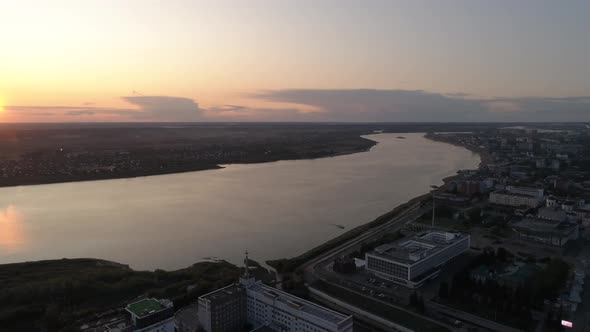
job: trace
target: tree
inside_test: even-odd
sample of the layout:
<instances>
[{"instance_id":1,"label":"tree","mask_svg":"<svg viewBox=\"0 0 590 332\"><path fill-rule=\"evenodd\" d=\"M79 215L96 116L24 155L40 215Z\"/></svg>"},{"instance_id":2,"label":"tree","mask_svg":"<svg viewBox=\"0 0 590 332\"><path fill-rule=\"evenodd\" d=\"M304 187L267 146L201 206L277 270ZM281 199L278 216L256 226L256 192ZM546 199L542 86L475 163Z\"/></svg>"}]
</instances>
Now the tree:
<instances>
[{"instance_id":1,"label":"tree","mask_svg":"<svg viewBox=\"0 0 590 332\"><path fill-rule=\"evenodd\" d=\"M481 208L476 207L476 208L471 209L468 215L468 218L471 223L481 223L482 219L481 212L482 214L482 212Z\"/></svg>"},{"instance_id":2,"label":"tree","mask_svg":"<svg viewBox=\"0 0 590 332\"><path fill-rule=\"evenodd\" d=\"M502 247L498 247L496 251L496 258L501 262L506 262L512 255L509 251Z\"/></svg>"}]
</instances>

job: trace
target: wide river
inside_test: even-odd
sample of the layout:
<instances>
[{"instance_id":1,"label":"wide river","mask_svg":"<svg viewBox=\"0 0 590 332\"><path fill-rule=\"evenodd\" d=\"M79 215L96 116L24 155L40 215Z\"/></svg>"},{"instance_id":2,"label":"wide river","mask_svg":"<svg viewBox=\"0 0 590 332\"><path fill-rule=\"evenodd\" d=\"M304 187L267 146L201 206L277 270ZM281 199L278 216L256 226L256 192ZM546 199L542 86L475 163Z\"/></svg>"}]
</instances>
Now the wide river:
<instances>
[{"instance_id":1,"label":"wide river","mask_svg":"<svg viewBox=\"0 0 590 332\"><path fill-rule=\"evenodd\" d=\"M421 134L402 134L408 139L398 139L399 134L376 134L367 137L380 143L367 152L329 158L227 166L223 169L137 178L0 188L0 263L6 263L47 259L86 257L101 258L127 264L136 269L175 269L188 266L195 262L216 257L239 263L246 248L257 261L297 255L338 235L353 227L363 224L416 196L428 192L430 184L440 184L443 178L453 174L459 169L475 168L480 161L479 156L463 148L428 140Z\"/></svg>"}]
</instances>

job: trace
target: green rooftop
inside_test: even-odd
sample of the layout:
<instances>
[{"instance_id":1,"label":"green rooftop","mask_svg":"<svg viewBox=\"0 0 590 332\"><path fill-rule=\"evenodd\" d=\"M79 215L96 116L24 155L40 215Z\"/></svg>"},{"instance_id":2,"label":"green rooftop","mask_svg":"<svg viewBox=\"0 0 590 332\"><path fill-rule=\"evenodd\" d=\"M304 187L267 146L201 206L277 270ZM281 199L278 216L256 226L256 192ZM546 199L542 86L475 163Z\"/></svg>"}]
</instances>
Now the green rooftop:
<instances>
[{"instance_id":1,"label":"green rooftop","mask_svg":"<svg viewBox=\"0 0 590 332\"><path fill-rule=\"evenodd\" d=\"M164 309L164 306L158 301L154 299L145 299L140 301L127 305L126 310L139 317L143 317L148 315L159 310Z\"/></svg>"}]
</instances>

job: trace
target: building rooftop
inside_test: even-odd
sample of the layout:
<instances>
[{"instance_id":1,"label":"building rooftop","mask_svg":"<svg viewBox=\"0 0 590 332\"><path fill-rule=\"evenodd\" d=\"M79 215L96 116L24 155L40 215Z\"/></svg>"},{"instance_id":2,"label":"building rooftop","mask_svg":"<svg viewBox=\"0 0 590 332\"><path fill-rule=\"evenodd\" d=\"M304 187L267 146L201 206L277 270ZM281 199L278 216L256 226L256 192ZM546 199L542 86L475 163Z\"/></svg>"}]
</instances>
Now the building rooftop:
<instances>
[{"instance_id":1,"label":"building rooftop","mask_svg":"<svg viewBox=\"0 0 590 332\"><path fill-rule=\"evenodd\" d=\"M139 301L132 303L126 306L126 310L138 317L144 317L148 315L164 309L166 308L161 302L155 299L144 299Z\"/></svg>"},{"instance_id":2,"label":"building rooftop","mask_svg":"<svg viewBox=\"0 0 590 332\"><path fill-rule=\"evenodd\" d=\"M521 221L514 223L513 226L517 231L523 231L527 233L536 234L552 234L564 236L569 234L575 230L576 224L565 222L560 222L556 221L526 218Z\"/></svg>"},{"instance_id":3,"label":"building rooftop","mask_svg":"<svg viewBox=\"0 0 590 332\"><path fill-rule=\"evenodd\" d=\"M200 299L204 299L210 301L216 301L221 300L230 299L235 297L237 293L241 292L241 288L237 285L236 284L232 284L227 286L206 294L201 296Z\"/></svg>"},{"instance_id":4,"label":"building rooftop","mask_svg":"<svg viewBox=\"0 0 590 332\"><path fill-rule=\"evenodd\" d=\"M369 254L380 257L391 259L409 264L413 264L455 243L468 237L468 234L439 231L431 231L413 237L409 239L405 238L391 243L382 245L373 250Z\"/></svg>"},{"instance_id":5,"label":"building rooftop","mask_svg":"<svg viewBox=\"0 0 590 332\"><path fill-rule=\"evenodd\" d=\"M256 329L251 331L252 332L276 332L280 331L268 326L262 326Z\"/></svg>"},{"instance_id":6,"label":"building rooftop","mask_svg":"<svg viewBox=\"0 0 590 332\"><path fill-rule=\"evenodd\" d=\"M538 218L551 220L564 221L568 218L566 212L558 208L548 207L542 207L538 209Z\"/></svg>"},{"instance_id":7,"label":"building rooftop","mask_svg":"<svg viewBox=\"0 0 590 332\"><path fill-rule=\"evenodd\" d=\"M492 192L493 194L497 194L508 195L516 197L537 198L536 196L527 194L513 192L508 190L509 189L501 189Z\"/></svg>"},{"instance_id":8,"label":"building rooftop","mask_svg":"<svg viewBox=\"0 0 590 332\"><path fill-rule=\"evenodd\" d=\"M291 307L305 313L333 324L338 324L350 317L305 300L301 299L290 294L269 286L264 285L260 281L248 286L248 291L256 292L264 296L273 298L276 303L280 303Z\"/></svg>"}]
</instances>

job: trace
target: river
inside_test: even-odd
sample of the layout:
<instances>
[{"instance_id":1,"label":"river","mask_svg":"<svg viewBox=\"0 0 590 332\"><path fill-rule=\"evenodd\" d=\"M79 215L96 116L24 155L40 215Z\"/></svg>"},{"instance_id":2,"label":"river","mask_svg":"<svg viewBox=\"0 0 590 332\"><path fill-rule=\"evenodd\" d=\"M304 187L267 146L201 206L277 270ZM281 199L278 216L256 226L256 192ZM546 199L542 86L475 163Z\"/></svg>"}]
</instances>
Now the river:
<instances>
[{"instance_id":1,"label":"river","mask_svg":"<svg viewBox=\"0 0 590 332\"><path fill-rule=\"evenodd\" d=\"M100 258L127 264L136 269L178 269L206 259L219 258L240 264L245 248L250 252L250 257L258 261L295 256L340 234L351 228L367 222L411 198L427 192L431 184L441 184L443 178L453 174L459 169L477 168L479 156L463 148L425 139L422 134L403 134L406 139L397 138L401 134L375 134L367 137L378 142L370 151L343 156L310 160L282 161L269 163L228 165L223 169L135 178L0 188L0 264L34 260L85 257Z\"/></svg>"}]
</instances>

